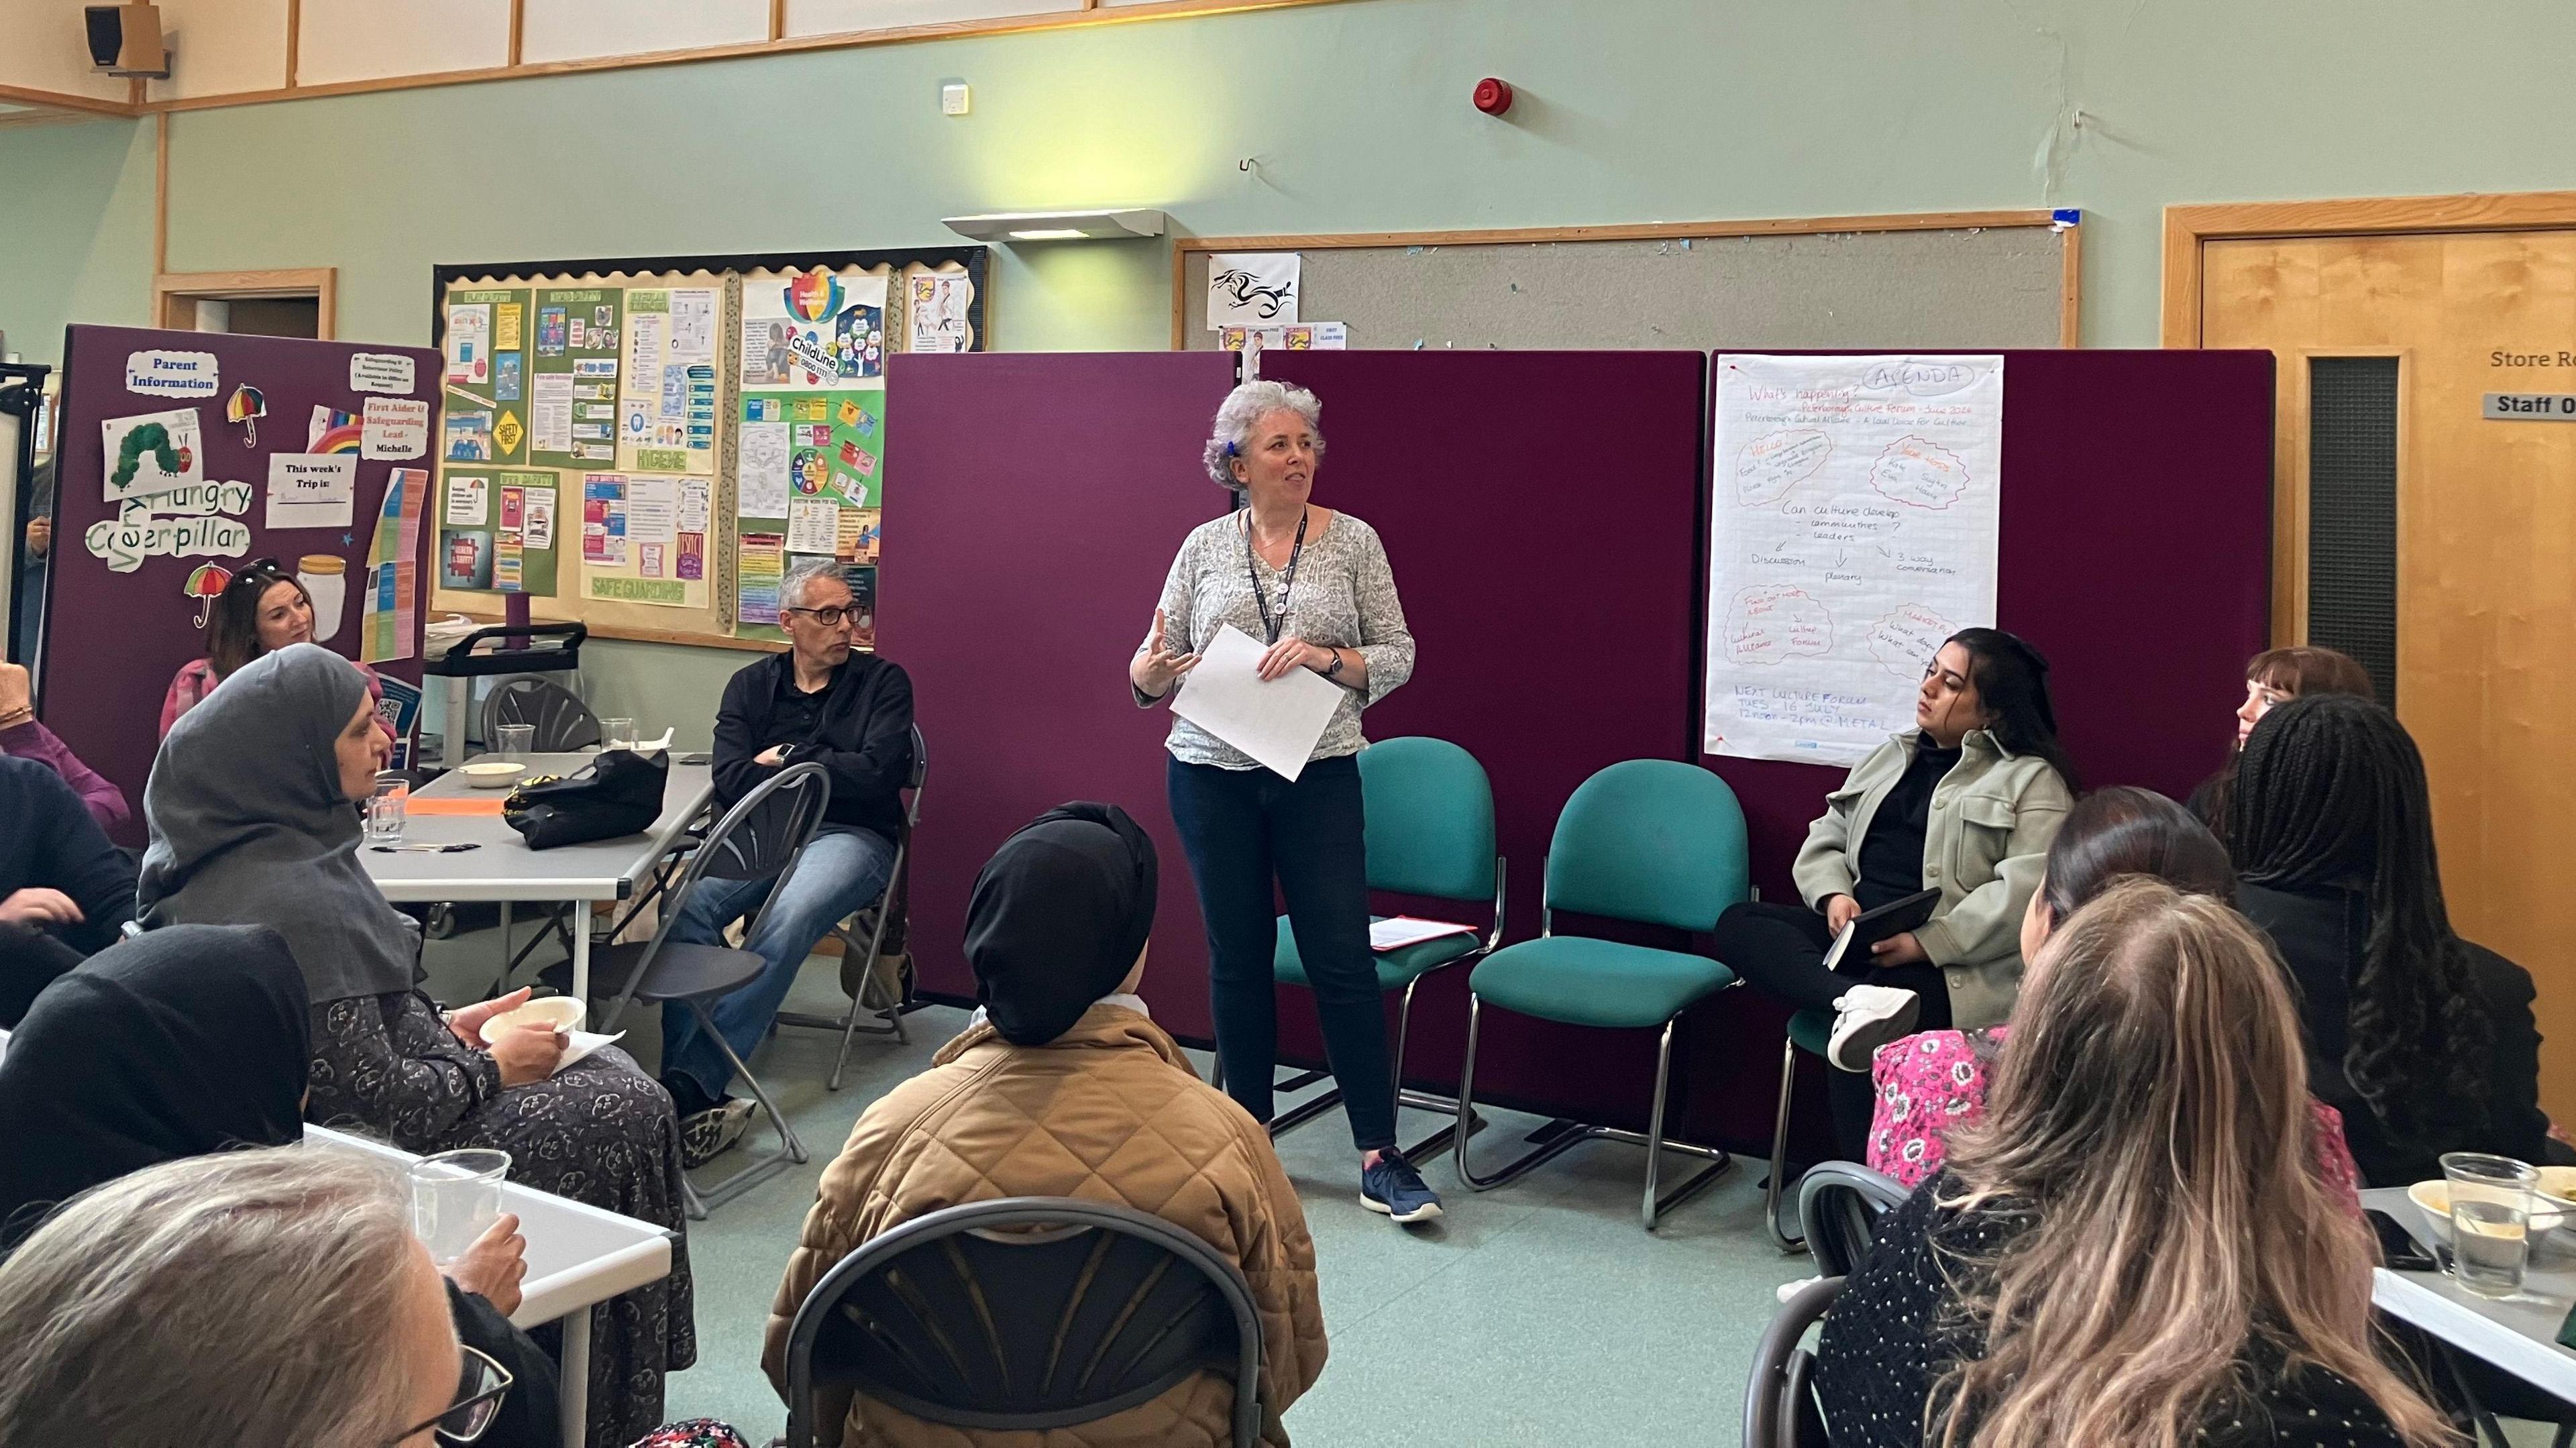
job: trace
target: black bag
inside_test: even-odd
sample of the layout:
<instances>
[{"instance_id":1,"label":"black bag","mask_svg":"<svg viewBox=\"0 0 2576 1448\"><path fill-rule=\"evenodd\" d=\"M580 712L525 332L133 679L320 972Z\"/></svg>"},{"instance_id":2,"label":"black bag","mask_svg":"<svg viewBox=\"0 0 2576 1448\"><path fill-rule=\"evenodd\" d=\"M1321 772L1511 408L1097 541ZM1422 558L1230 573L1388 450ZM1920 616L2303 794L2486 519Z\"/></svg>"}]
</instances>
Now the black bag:
<instances>
[{"instance_id":1,"label":"black bag","mask_svg":"<svg viewBox=\"0 0 2576 1448\"><path fill-rule=\"evenodd\" d=\"M660 816L668 777L668 750L644 754L621 749L603 752L577 774L559 779L533 781L516 788L504 803L503 820L523 836L530 849L538 850L644 833Z\"/></svg>"}]
</instances>

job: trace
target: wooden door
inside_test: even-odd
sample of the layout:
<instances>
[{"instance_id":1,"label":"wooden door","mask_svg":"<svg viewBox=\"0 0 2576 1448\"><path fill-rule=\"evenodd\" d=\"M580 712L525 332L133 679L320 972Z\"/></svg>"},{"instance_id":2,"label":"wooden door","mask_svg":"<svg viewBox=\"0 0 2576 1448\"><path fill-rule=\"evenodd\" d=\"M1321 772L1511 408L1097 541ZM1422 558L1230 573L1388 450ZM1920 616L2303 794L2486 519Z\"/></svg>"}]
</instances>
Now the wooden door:
<instances>
[{"instance_id":1,"label":"wooden door","mask_svg":"<svg viewBox=\"0 0 2576 1448\"><path fill-rule=\"evenodd\" d=\"M2446 895L2457 930L2526 966L2538 982L2544 1101L2558 1120L2576 1123L2576 745L2576 422L2485 420L2484 393L2576 393L2576 230L2212 240L2202 248L2202 345L2271 348L2280 357L2274 589L2276 643L2308 639L2309 383L2317 356L2394 356L2398 370L2396 708L2426 756Z\"/></svg>"}]
</instances>

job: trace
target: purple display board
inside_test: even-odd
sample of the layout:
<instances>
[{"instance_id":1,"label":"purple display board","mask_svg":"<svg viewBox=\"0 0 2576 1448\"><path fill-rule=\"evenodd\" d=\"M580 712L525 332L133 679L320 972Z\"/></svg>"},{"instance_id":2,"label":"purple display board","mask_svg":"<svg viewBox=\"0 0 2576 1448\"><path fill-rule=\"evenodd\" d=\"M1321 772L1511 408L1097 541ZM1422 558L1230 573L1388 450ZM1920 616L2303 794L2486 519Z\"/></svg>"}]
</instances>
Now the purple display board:
<instances>
[{"instance_id":1,"label":"purple display board","mask_svg":"<svg viewBox=\"0 0 2576 1448\"><path fill-rule=\"evenodd\" d=\"M1167 1027L1194 1037L1209 1033L1205 931L1166 802L1162 743L1169 715L1135 708L1124 676L1184 534L1228 506L1197 460L1211 417L1233 383L1231 354L896 354L888 362L888 406L904 419L889 435L888 467L910 481L890 498L878 648L909 672L930 769L912 855L911 943L923 989L966 996L975 990L961 947L968 896L984 861L1009 834L1055 804L1082 798L1123 805L1154 835L1161 857L1160 905L1144 992Z\"/></svg>"},{"instance_id":2,"label":"purple display board","mask_svg":"<svg viewBox=\"0 0 2576 1448\"><path fill-rule=\"evenodd\" d=\"M1470 748L1492 776L1513 889L1510 938L1534 936L1542 855L1563 801L1594 770L1622 758L1699 759L1708 365L1700 353L1271 353L1265 371L1318 390L1330 446L1315 497L1372 523L1385 539L1420 654L1415 679L1368 714L1369 735L1437 734ZM888 654L913 671L933 769L914 882L915 948L930 989L972 991L957 945L974 873L1008 830L1065 798L1110 798L1139 813L1164 847L1165 887L1147 990L1168 1025L1193 1036L1207 1031L1202 929L1163 803L1163 714L1134 710L1121 680L1181 534L1226 505L1196 465L1208 417L1231 381L1223 355L897 357L906 489L882 625ZM2218 761L2242 663L2266 641L2272 364L2268 353L2032 351L2007 354L1999 620L2050 653L2066 735L2089 784L2140 783L2179 794ZM1651 1085L1653 1036L1508 1021L1488 1031L1478 1095L1617 1124L1642 1125ZM1784 1010L1739 989L1695 1011L1675 1067L1681 1135L1747 1150L1768 1144ZM1809 765L1705 760L1738 791L1751 827L1754 878L1768 898L1786 897L1789 860L1835 774ZM1464 980L1450 977L1420 992L1408 1068L1419 1085L1453 1086L1464 1033ZM1320 1055L1304 993L1284 992L1283 1047ZM1799 1112L1810 1155L1824 1115L1820 1098Z\"/></svg>"},{"instance_id":3,"label":"purple display board","mask_svg":"<svg viewBox=\"0 0 2576 1448\"><path fill-rule=\"evenodd\" d=\"M161 705L175 672L203 654L204 609L234 567L270 556L307 580L322 614L339 579L338 626L318 640L353 659L360 657L370 554L389 479L397 467L423 471L421 544L413 552L415 582L425 559L438 407L440 354L426 349L195 332L73 325L67 332L57 451L57 506L39 706L42 717L86 762L120 786L138 807L119 842L142 843L141 800L157 745ZM416 607L401 659L373 666L388 678L419 684L419 619ZM186 493L150 492L170 461L199 480ZM420 455L400 459L367 455L409 448L417 426Z\"/></svg>"}]
</instances>

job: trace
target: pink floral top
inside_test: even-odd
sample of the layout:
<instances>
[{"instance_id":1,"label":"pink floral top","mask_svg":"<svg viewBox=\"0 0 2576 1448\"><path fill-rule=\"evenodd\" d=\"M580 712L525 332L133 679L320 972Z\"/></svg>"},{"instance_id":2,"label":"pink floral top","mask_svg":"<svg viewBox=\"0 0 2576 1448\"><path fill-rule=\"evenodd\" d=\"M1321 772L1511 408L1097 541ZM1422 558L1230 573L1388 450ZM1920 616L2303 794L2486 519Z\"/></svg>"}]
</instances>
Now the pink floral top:
<instances>
[{"instance_id":1,"label":"pink floral top","mask_svg":"<svg viewBox=\"0 0 2576 1448\"><path fill-rule=\"evenodd\" d=\"M1879 1049L1872 1064L1876 1095L1865 1163L1911 1189L1938 1172L1946 1162L1945 1133L1982 1116L1992 1060L2008 1030L1999 1026L1971 1033L1940 1029L1908 1036ZM2313 1164L2319 1178L2357 1216L2359 1172L2345 1140L2340 1113L2311 1096Z\"/></svg>"}]
</instances>

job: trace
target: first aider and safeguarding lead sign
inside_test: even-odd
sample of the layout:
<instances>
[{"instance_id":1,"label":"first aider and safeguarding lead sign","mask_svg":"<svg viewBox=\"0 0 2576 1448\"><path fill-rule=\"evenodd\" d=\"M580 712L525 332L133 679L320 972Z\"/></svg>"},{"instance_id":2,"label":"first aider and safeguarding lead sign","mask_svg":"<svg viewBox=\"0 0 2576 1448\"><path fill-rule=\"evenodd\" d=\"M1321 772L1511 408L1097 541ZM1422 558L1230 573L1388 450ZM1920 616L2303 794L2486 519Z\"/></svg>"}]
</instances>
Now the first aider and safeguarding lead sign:
<instances>
[{"instance_id":1,"label":"first aider and safeguarding lead sign","mask_svg":"<svg viewBox=\"0 0 2576 1448\"><path fill-rule=\"evenodd\" d=\"M2482 417L2487 420L2511 420L2576 422L2576 394L2540 394L2484 393Z\"/></svg>"}]
</instances>

